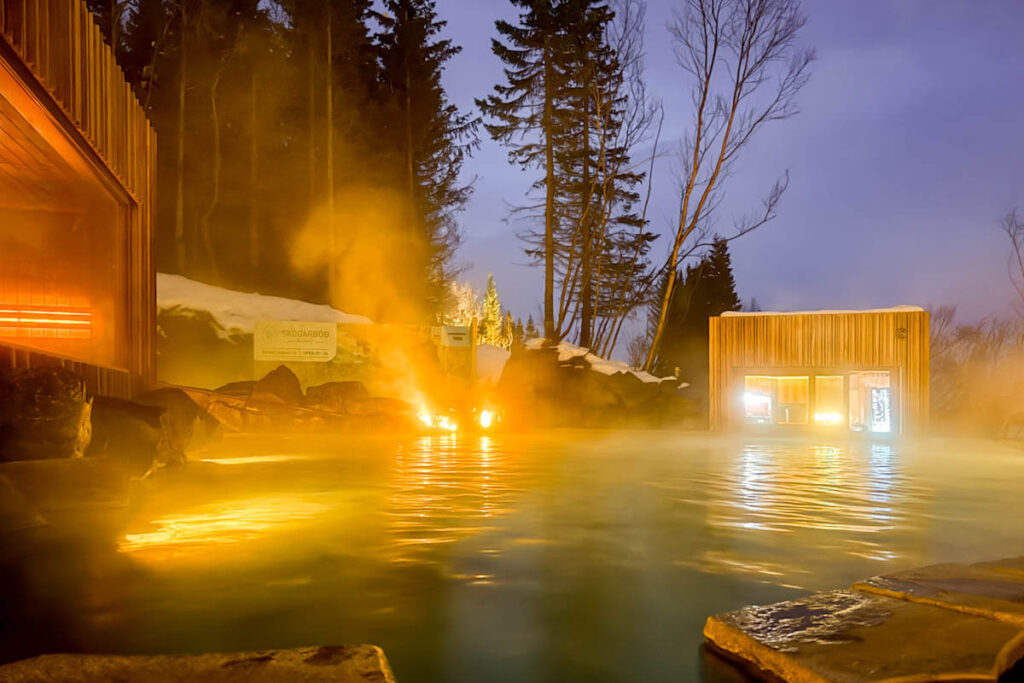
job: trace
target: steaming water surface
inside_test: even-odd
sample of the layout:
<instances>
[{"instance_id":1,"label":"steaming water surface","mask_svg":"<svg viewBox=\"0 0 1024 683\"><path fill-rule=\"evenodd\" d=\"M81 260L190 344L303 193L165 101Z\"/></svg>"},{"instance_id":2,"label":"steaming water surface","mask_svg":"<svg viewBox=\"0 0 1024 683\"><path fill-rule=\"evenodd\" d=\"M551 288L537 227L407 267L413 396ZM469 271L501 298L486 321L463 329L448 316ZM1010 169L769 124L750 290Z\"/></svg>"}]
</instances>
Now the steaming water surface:
<instances>
[{"instance_id":1,"label":"steaming water surface","mask_svg":"<svg viewBox=\"0 0 1024 683\"><path fill-rule=\"evenodd\" d=\"M352 642L382 644L400 681L687 681L723 675L699 652L702 622L708 614L846 585L873 574L942 561L972 561L1024 554L1024 526L1019 507L1024 452L1011 446L978 442L887 443L727 439L675 434L566 432L543 436L473 436L384 439L234 438L221 443L198 464L148 480L118 540L37 548L4 571L1 633L6 660L40 651L155 652L231 651Z\"/></svg>"}]
</instances>

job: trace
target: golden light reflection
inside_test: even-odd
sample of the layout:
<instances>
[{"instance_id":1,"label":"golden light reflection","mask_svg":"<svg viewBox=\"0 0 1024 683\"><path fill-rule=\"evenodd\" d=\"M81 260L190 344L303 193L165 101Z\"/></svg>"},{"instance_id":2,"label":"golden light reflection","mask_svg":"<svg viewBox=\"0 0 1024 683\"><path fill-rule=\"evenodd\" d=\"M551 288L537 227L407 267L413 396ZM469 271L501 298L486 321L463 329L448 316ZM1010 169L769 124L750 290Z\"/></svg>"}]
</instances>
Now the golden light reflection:
<instances>
[{"instance_id":1,"label":"golden light reflection","mask_svg":"<svg viewBox=\"0 0 1024 683\"><path fill-rule=\"evenodd\" d=\"M202 556L213 548L261 539L272 533L284 532L290 525L303 522L330 510L330 506L298 496L275 496L237 500L219 501L192 508L188 512L167 515L154 520L149 531L127 534L119 545L119 551L135 555L141 559L165 559L170 556L178 558L197 555Z\"/></svg>"},{"instance_id":2,"label":"golden light reflection","mask_svg":"<svg viewBox=\"0 0 1024 683\"><path fill-rule=\"evenodd\" d=\"M840 561L843 556L888 563L902 558L898 534L908 523L898 512L907 506L904 497L914 494L906 489L899 475L898 458L889 444L813 445L766 442L746 444L738 458L713 473L707 487L707 524L719 532L717 548L711 548L681 562L705 572L738 574L783 585L803 583L793 578L804 572L807 552L818 561Z\"/></svg>"},{"instance_id":3,"label":"golden light reflection","mask_svg":"<svg viewBox=\"0 0 1024 683\"><path fill-rule=\"evenodd\" d=\"M389 561L398 564L425 563L447 565L449 552L445 548L455 542L494 530L496 520L510 512L520 470L509 465L507 452L490 436L459 436L455 433L438 433L418 438L397 454L386 510L387 524L385 536L390 544Z\"/></svg>"}]
</instances>

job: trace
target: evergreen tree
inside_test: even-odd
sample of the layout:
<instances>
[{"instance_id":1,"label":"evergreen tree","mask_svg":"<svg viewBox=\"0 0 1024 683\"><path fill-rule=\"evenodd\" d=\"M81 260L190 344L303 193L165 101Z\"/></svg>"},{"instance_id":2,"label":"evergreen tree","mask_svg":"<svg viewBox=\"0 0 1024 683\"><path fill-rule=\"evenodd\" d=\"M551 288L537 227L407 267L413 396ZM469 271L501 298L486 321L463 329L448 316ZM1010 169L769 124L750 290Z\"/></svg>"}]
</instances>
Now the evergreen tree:
<instances>
[{"instance_id":1,"label":"evergreen tree","mask_svg":"<svg viewBox=\"0 0 1024 683\"><path fill-rule=\"evenodd\" d=\"M488 279L483 299L482 310L479 326L479 337L481 342L497 346L502 346L502 323L503 319L500 300L497 293L494 279L492 274L488 274Z\"/></svg>"},{"instance_id":2,"label":"evergreen tree","mask_svg":"<svg viewBox=\"0 0 1024 683\"><path fill-rule=\"evenodd\" d=\"M385 139L393 142L404 189L413 223L421 233L427 250L423 277L430 285L428 297L433 308L437 310L447 281L452 277L452 257L461 239L454 215L463 208L470 194L470 186L460 183L459 175L465 156L476 141L475 135L478 119L460 113L447 97L441 83L443 66L462 49L438 35L447 23L437 18L434 0L384 0L382 12L374 13L383 30L375 35L376 52L380 62L380 77L386 102Z\"/></svg>"},{"instance_id":3,"label":"evergreen tree","mask_svg":"<svg viewBox=\"0 0 1024 683\"><path fill-rule=\"evenodd\" d=\"M559 339L574 333L580 345L610 350L626 315L642 302L648 286L648 251L655 236L644 228L646 222L634 207L640 205L636 187L645 177L631 168L630 149L645 135L652 113L639 81L642 46L642 11L629 3L618 3L625 13L620 25L607 0L558 0L547 2L513 2L525 8L516 27L500 21L497 27L504 41L494 41L494 52L505 62L507 83L495 87L496 94L478 103L490 119L486 130L510 148L509 158L525 167L542 167L543 175L531 188L544 195L544 226L525 231L526 253L545 266L544 310L546 339Z\"/></svg>"},{"instance_id":4,"label":"evergreen tree","mask_svg":"<svg viewBox=\"0 0 1024 683\"><path fill-rule=\"evenodd\" d=\"M696 388L706 390L708 365L708 319L724 312L741 310L741 303L736 293L727 241L716 237L709 252L699 263L687 267L685 273L678 274L671 298L670 314L657 355L657 371L661 374L675 374L677 367L682 378ZM651 316L657 315L652 308Z\"/></svg>"},{"instance_id":5,"label":"evergreen tree","mask_svg":"<svg viewBox=\"0 0 1024 683\"><path fill-rule=\"evenodd\" d=\"M531 314L528 318L524 331L523 338L524 341L536 338L540 335Z\"/></svg>"},{"instance_id":6,"label":"evergreen tree","mask_svg":"<svg viewBox=\"0 0 1024 683\"><path fill-rule=\"evenodd\" d=\"M515 340L515 325L510 311L506 311L502 323L501 327L500 342L499 346L505 349L509 349Z\"/></svg>"},{"instance_id":7,"label":"evergreen tree","mask_svg":"<svg viewBox=\"0 0 1024 683\"><path fill-rule=\"evenodd\" d=\"M490 136L509 147L509 159L522 167L543 167L543 179L537 183L544 193L544 222L542 256L544 267L544 337L550 341L556 340L554 297L556 246L559 219L556 210L557 185L555 144L558 133L557 109L559 96L564 90L566 79L561 59L567 27L562 9L565 0L509 0L522 10L517 25L500 19L495 24L501 39L492 40L492 50L505 65L504 72L507 83L495 85L495 93L476 103L490 120L485 126Z\"/></svg>"},{"instance_id":8,"label":"evergreen tree","mask_svg":"<svg viewBox=\"0 0 1024 683\"><path fill-rule=\"evenodd\" d=\"M512 345L522 344L525 340L525 329L521 318L516 318L512 328Z\"/></svg>"}]
</instances>

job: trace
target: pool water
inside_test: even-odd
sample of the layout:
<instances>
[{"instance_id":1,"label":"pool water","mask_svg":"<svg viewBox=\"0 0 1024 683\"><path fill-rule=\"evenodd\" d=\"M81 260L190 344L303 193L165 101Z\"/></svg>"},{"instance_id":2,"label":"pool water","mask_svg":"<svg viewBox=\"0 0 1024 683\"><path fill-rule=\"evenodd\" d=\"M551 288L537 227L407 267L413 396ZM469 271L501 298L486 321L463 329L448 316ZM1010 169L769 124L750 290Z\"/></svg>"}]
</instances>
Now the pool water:
<instances>
[{"instance_id":1,"label":"pool water","mask_svg":"<svg viewBox=\"0 0 1024 683\"><path fill-rule=\"evenodd\" d=\"M45 651L140 653L230 651L360 642L382 645L400 683L507 681L717 681L723 674L700 652L702 622L710 614L837 587L880 573L943 561L974 561L1024 554L1024 453L1019 446L989 442L799 441L668 433L588 431L526 436L386 438L229 437L189 466L146 480L117 537L40 546L4 563L0 633L5 660Z\"/></svg>"}]
</instances>

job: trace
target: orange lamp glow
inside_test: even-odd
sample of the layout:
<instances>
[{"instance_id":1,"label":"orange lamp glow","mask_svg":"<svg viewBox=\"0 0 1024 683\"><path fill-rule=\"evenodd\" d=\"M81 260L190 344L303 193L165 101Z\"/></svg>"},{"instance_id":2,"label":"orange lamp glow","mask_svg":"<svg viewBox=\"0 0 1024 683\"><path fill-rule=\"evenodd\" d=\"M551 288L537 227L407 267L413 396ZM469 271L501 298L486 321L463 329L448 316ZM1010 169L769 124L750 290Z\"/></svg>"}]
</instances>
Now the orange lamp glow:
<instances>
[{"instance_id":1,"label":"orange lamp glow","mask_svg":"<svg viewBox=\"0 0 1024 683\"><path fill-rule=\"evenodd\" d=\"M11 337L41 337L90 338L92 333L93 315L91 309L80 307L27 304L23 305L9 304L0 304L0 336Z\"/></svg>"}]
</instances>

